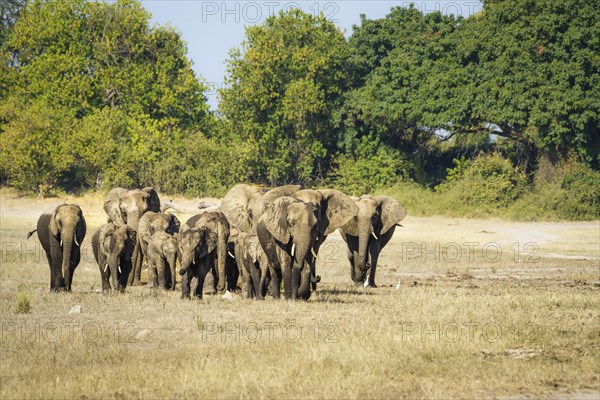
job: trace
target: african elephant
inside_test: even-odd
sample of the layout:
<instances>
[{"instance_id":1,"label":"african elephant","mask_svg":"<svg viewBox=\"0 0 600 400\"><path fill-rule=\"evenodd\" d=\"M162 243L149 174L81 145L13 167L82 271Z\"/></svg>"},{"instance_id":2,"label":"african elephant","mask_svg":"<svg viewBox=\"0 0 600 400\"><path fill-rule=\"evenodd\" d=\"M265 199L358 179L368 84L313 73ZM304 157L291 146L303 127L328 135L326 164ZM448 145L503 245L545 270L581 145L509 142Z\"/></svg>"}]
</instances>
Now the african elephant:
<instances>
[{"instance_id":1,"label":"african elephant","mask_svg":"<svg viewBox=\"0 0 600 400\"><path fill-rule=\"evenodd\" d=\"M194 227L182 230L178 235L177 240L177 245L178 257L180 260L180 267L179 274L182 275L182 299L190 298L191 282L194 277L198 279L194 295L201 300L205 277L212 267L210 262L214 263L214 250L217 245L215 238L210 233L208 227Z\"/></svg>"},{"instance_id":2,"label":"african elephant","mask_svg":"<svg viewBox=\"0 0 600 400\"><path fill-rule=\"evenodd\" d=\"M240 269L247 289L247 298L264 299L265 293L267 274L269 273L268 266L268 260L264 252L256 235L242 232L237 235L235 246L235 258Z\"/></svg>"},{"instance_id":3,"label":"african elephant","mask_svg":"<svg viewBox=\"0 0 600 400\"><path fill-rule=\"evenodd\" d=\"M313 204L304 202L289 196L284 196L265 204L265 209L257 224L257 236L268 260L271 279L271 293L275 298L279 298L281 280L283 280L284 292L284 297L295 299L299 298L306 299L310 298L310 265L314 256L311 252L318 234L318 228L317 209Z\"/></svg>"},{"instance_id":4,"label":"african elephant","mask_svg":"<svg viewBox=\"0 0 600 400\"><path fill-rule=\"evenodd\" d=\"M112 222L117 226L127 225L137 233L138 231L140 219L145 212L149 211L160 212L160 201L158 195L154 189L150 187L142 189L135 189L129 190L122 188L113 188L107 195L104 202L104 209L108 217L108 222ZM141 253L138 234L138 241L135 247L132 260L132 271L129 276L128 281L128 285L141 285L141 268L143 255Z\"/></svg>"},{"instance_id":5,"label":"african elephant","mask_svg":"<svg viewBox=\"0 0 600 400\"><path fill-rule=\"evenodd\" d=\"M252 233L256 233L257 224L260 217L264 213L265 204L270 202L279 197L284 196L290 196L301 188L299 185L288 185L274 188L263 194L262 192L253 186L245 184L237 184L228 192L222 200L219 206L220 210L226 217L231 226L235 227L241 232Z\"/></svg>"},{"instance_id":6,"label":"african elephant","mask_svg":"<svg viewBox=\"0 0 600 400\"><path fill-rule=\"evenodd\" d=\"M176 282L177 239L177 234L171 235L165 232L159 231L152 235L147 245L147 250L146 254L148 259L148 283L154 287L165 289L175 290Z\"/></svg>"},{"instance_id":7,"label":"african elephant","mask_svg":"<svg viewBox=\"0 0 600 400\"><path fill-rule=\"evenodd\" d=\"M50 291L58 291L62 290L71 291L71 287L74 270L78 266L81 257L80 248L86 233L86 222L81 209L77 204L63 204L56 207L53 211L42 214L38 220L37 229L28 233L27 238L37 231L38 237L46 254L50 268Z\"/></svg>"},{"instance_id":8,"label":"african elephant","mask_svg":"<svg viewBox=\"0 0 600 400\"><path fill-rule=\"evenodd\" d=\"M207 255L201 261L207 263L207 271L216 269L217 273L213 282L216 291L223 292L226 288L226 267L228 252L228 241L230 233L230 229L229 224L223 213L216 211L211 211L198 214L191 217L181 228L181 234L192 228L204 228L204 241ZM182 251L180 258L182 265L182 270L189 269L189 265L184 266L184 259L187 255ZM229 290L235 290L235 286L229 288ZM202 278L203 285L206 273ZM186 259L191 261L191 256ZM200 286L200 291L202 290L202 286Z\"/></svg>"},{"instance_id":9,"label":"african elephant","mask_svg":"<svg viewBox=\"0 0 600 400\"><path fill-rule=\"evenodd\" d=\"M161 212L147 211L139 220L138 232L140 249L143 256L147 261L147 246L153 234L157 232L164 232L173 235L179 231L180 227L180 222L177 217L173 214ZM152 287L155 283L148 280L148 285Z\"/></svg>"},{"instance_id":10,"label":"african elephant","mask_svg":"<svg viewBox=\"0 0 600 400\"><path fill-rule=\"evenodd\" d=\"M392 237L397 224L405 218L407 212L400 203L391 197L365 195L355 200L358 207L358 215L350 220L340 228L342 238L348 245L348 256L351 266L351 279L356 283L362 283L366 286L376 287L375 276L379 254ZM366 275L370 268L370 273L367 281Z\"/></svg>"},{"instance_id":11,"label":"african elephant","mask_svg":"<svg viewBox=\"0 0 600 400\"><path fill-rule=\"evenodd\" d=\"M117 227L112 223L108 223L101 226L92 236L92 248L95 259L98 264L102 280L102 288L103 292L107 292L111 290L111 280L113 289L121 291L125 290L132 265L132 257L136 241L136 232L126 225Z\"/></svg>"},{"instance_id":12,"label":"african elephant","mask_svg":"<svg viewBox=\"0 0 600 400\"><path fill-rule=\"evenodd\" d=\"M318 227L318 234L311 250L313 257L311 263L311 282L312 290L316 290L316 285L320 278L316 274L316 260L320 247L326 239L328 235L332 233L337 229L345 224L358 213L358 208L354 201L347 195L337 190L329 189L322 189L318 190L308 189L304 189L294 193L292 197L314 205L317 211Z\"/></svg>"}]
</instances>

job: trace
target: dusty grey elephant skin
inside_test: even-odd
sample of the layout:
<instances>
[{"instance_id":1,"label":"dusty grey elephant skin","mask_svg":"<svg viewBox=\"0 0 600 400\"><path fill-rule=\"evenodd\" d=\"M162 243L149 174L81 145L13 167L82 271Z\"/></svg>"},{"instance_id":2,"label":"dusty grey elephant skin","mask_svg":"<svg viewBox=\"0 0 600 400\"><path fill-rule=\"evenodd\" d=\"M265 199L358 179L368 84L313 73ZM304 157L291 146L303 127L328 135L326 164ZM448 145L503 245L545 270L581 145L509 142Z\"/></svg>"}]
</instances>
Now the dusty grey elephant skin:
<instances>
[{"instance_id":1,"label":"dusty grey elephant skin","mask_svg":"<svg viewBox=\"0 0 600 400\"><path fill-rule=\"evenodd\" d=\"M158 287L165 290L176 290L176 272L177 250L177 237L166 232L156 232L151 237L147 246L148 268L148 285L154 287Z\"/></svg>"},{"instance_id":2,"label":"dusty grey elephant skin","mask_svg":"<svg viewBox=\"0 0 600 400\"><path fill-rule=\"evenodd\" d=\"M178 258L180 259L180 268L179 273L182 277L182 299L189 299L191 296L191 283L193 278L197 279L197 283L194 294L195 297L201 299L204 282L206 276L211 267L211 262L214 263L214 250L217 245L215 238L208 231L207 227L193 228L184 229L178 234L177 243Z\"/></svg>"},{"instance_id":3,"label":"dusty grey elephant skin","mask_svg":"<svg viewBox=\"0 0 600 400\"><path fill-rule=\"evenodd\" d=\"M106 196L103 207L108 217L108 222L111 222L117 226L127 225L137 233L138 231L140 218L148 211L160 212L160 201L157 193L152 187L128 190L123 188L114 188ZM129 275L128 282L129 285L141 285L141 268L143 256L141 252L138 235L137 242L134 251L132 261L132 271Z\"/></svg>"},{"instance_id":4,"label":"dusty grey elephant skin","mask_svg":"<svg viewBox=\"0 0 600 400\"><path fill-rule=\"evenodd\" d=\"M229 246L228 244L230 233L230 226L224 214L218 211L208 211L193 216L188 219L182 228L182 232L191 228L206 228L205 238L209 248L207 257L209 270L216 271L216 277L213 271L213 283L217 292L223 292L227 289L231 291L235 291L235 286L231 287L226 287L227 283L226 269Z\"/></svg>"},{"instance_id":5,"label":"dusty grey elephant skin","mask_svg":"<svg viewBox=\"0 0 600 400\"><path fill-rule=\"evenodd\" d=\"M317 210L313 204L307 203L288 196L283 196L265 205L265 210L257 225L257 234L260 243L268 259L271 282L270 290L273 297L279 298L281 281L283 281L285 299L308 299L310 295L310 267L313 255L310 250L314 245L318 232Z\"/></svg>"},{"instance_id":6,"label":"dusty grey elephant skin","mask_svg":"<svg viewBox=\"0 0 600 400\"><path fill-rule=\"evenodd\" d=\"M140 248L144 259L147 260L147 247L153 234L159 232L164 232L170 235L176 234L180 229L180 222L176 216L169 213L148 211L140 218L138 232ZM149 278L148 283L149 286L154 286L154 282L153 283Z\"/></svg>"},{"instance_id":7,"label":"dusty grey elephant skin","mask_svg":"<svg viewBox=\"0 0 600 400\"><path fill-rule=\"evenodd\" d=\"M269 272L267 256L264 252L256 235L243 232L237 235L235 246L235 258L240 269L242 277L244 281L247 292L246 293L247 298L254 298L258 300L265 299L266 281Z\"/></svg>"},{"instance_id":8,"label":"dusty grey elephant skin","mask_svg":"<svg viewBox=\"0 0 600 400\"><path fill-rule=\"evenodd\" d=\"M348 256L351 267L351 278L357 285L362 283L366 286L376 287L375 276L380 252L393 236L396 225L406 217L406 211L400 203L391 197L365 195L355 201L359 210L357 215L339 229L343 239L348 245ZM369 271L368 281L366 276Z\"/></svg>"},{"instance_id":9,"label":"dusty grey elephant skin","mask_svg":"<svg viewBox=\"0 0 600 400\"><path fill-rule=\"evenodd\" d=\"M304 189L294 193L293 197L313 205L317 209L316 213L318 221L318 232L317 237L311 250L313 257L311 263L311 289L316 291L317 283L320 279L316 274L316 261L320 247L326 239L327 236L356 216L358 212L358 207L352 199L347 195L337 190L329 189L314 190L312 189Z\"/></svg>"},{"instance_id":10,"label":"dusty grey elephant skin","mask_svg":"<svg viewBox=\"0 0 600 400\"><path fill-rule=\"evenodd\" d=\"M71 291L73 274L81 259L80 247L83 242L86 232L86 222L80 207L76 204L64 204L58 206L52 212L41 214L37 224L37 229L28 233L27 239L37 230L38 237L47 257L50 269L50 291Z\"/></svg>"},{"instance_id":11,"label":"dusty grey elephant skin","mask_svg":"<svg viewBox=\"0 0 600 400\"><path fill-rule=\"evenodd\" d=\"M92 236L92 247L95 259L98 264L101 276L102 284L102 289L104 293L110 292L112 289L123 292L127 285L128 277L131 271L132 265L132 257L136 241L136 232L131 229L126 224L118 227L111 223L107 223L99 228Z\"/></svg>"},{"instance_id":12,"label":"dusty grey elephant skin","mask_svg":"<svg viewBox=\"0 0 600 400\"><path fill-rule=\"evenodd\" d=\"M252 233L256 233L258 221L265 209L265 204L269 203L282 196L290 196L301 188L299 185L288 185L274 188L263 194L261 191L253 186L245 184L236 184L224 197L219 206L220 210L226 217L231 226L236 228L239 232Z\"/></svg>"}]
</instances>

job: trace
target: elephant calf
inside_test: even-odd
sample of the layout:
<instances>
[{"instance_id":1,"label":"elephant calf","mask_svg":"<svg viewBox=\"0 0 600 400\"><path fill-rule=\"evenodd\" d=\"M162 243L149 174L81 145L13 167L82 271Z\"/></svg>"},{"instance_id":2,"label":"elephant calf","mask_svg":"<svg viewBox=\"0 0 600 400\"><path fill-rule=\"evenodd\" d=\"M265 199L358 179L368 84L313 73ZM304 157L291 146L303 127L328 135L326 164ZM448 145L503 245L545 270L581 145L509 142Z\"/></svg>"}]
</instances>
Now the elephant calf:
<instances>
[{"instance_id":1,"label":"elephant calf","mask_svg":"<svg viewBox=\"0 0 600 400\"><path fill-rule=\"evenodd\" d=\"M149 264L148 267L148 285L154 287L159 287L165 289L175 290L176 282L177 239L176 235L171 235L165 232L156 232L151 237L147 245L146 252Z\"/></svg>"},{"instance_id":2,"label":"elephant calf","mask_svg":"<svg viewBox=\"0 0 600 400\"><path fill-rule=\"evenodd\" d=\"M238 234L235 246L235 258L242 271L243 277L247 290L247 298L265 299L266 289L268 274L268 261L266 255L262 249L257 236L253 234L248 234L243 232Z\"/></svg>"},{"instance_id":3,"label":"elephant calf","mask_svg":"<svg viewBox=\"0 0 600 400\"><path fill-rule=\"evenodd\" d=\"M112 288L120 291L124 291L132 268L132 259L134 250L136 243L136 232L126 225L117 226L112 223L107 223L99 228L92 237L92 249L96 260L99 266L102 282L102 288L103 292L109 292L111 289L110 281L112 280Z\"/></svg>"},{"instance_id":4,"label":"elephant calf","mask_svg":"<svg viewBox=\"0 0 600 400\"><path fill-rule=\"evenodd\" d=\"M71 290L73 274L81 259L80 247L86 233L86 222L81 209L77 204L63 204L58 206L51 212L45 213L40 216L37 225L37 229L28 233L27 238L37 231L38 237L46 254L50 269L50 287L51 291Z\"/></svg>"}]
</instances>

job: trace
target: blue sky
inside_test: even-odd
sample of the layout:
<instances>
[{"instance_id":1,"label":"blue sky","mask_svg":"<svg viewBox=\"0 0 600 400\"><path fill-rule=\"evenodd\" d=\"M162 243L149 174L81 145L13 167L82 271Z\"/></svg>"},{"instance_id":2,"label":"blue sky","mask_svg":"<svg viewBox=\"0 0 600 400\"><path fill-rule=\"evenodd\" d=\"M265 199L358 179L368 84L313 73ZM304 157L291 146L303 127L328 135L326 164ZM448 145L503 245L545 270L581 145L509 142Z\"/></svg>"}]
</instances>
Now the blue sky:
<instances>
[{"instance_id":1,"label":"blue sky","mask_svg":"<svg viewBox=\"0 0 600 400\"><path fill-rule=\"evenodd\" d=\"M461 15L466 17L482 9L481 1L471 0L449 1L361 1L351 0L335 1L297 0L293 1L283 0L228 1L218 0L213 1L201 0L146 0L141 2L152 15L152 21L161 25L169 24L180 31L188 47L188 57L194 61L193 69L212 89L223 85L226 67L225 63L231 48L239 47L244 38L245 26L262 23L270 15L289 8L299 8L308 13L318 14L321 12L349 36L352 32L352 26L360 23L360 14L365 14L367 18L374 19L384 17L392 7L399 6L407 7L412 3L422 12L440 11L445 14ZM215 90L206 92L211 107L216 110L218 99Z\"/></svg>"}]
</instances>

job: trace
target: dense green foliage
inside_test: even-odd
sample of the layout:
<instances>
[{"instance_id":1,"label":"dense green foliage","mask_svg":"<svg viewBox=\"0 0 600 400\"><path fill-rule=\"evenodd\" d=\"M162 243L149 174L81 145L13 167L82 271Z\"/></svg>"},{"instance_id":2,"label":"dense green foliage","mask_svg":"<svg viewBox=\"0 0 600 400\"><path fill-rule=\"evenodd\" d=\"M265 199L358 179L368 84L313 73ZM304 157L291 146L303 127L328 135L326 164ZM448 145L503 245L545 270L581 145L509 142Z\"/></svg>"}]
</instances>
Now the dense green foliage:
<instances>
[{"instance_id":1,"label":"dense green foliage","mask_svg":"<svg viewBox=\"0 0 600 400\"><path fill-rule=\"evenodd\" d=\"M519 219L597 218L600 208L599 178L600 124L600 21L593 3L576 0L486 0L482 11L468 18L422 13L413 7L393 7L385 18L370 20L363 16L348 38L329 20L293 9L268 18L263 24L246 27L246 40L229 54L225 89L221 90L219 110L214 114L209 110L201 81L193 74L180 33L169 27L150 27L148 14L137 0L122 0L111 3L84 1L4 0L0 36L0 179L4 184L42 193L59 189L150 185L171 193L220 195L238 181L272 185L296 182L311 186L328 185L356 195L368 192L394 193L413 212L458 215L510 215Z\"/></svg>"}]
</instances>

